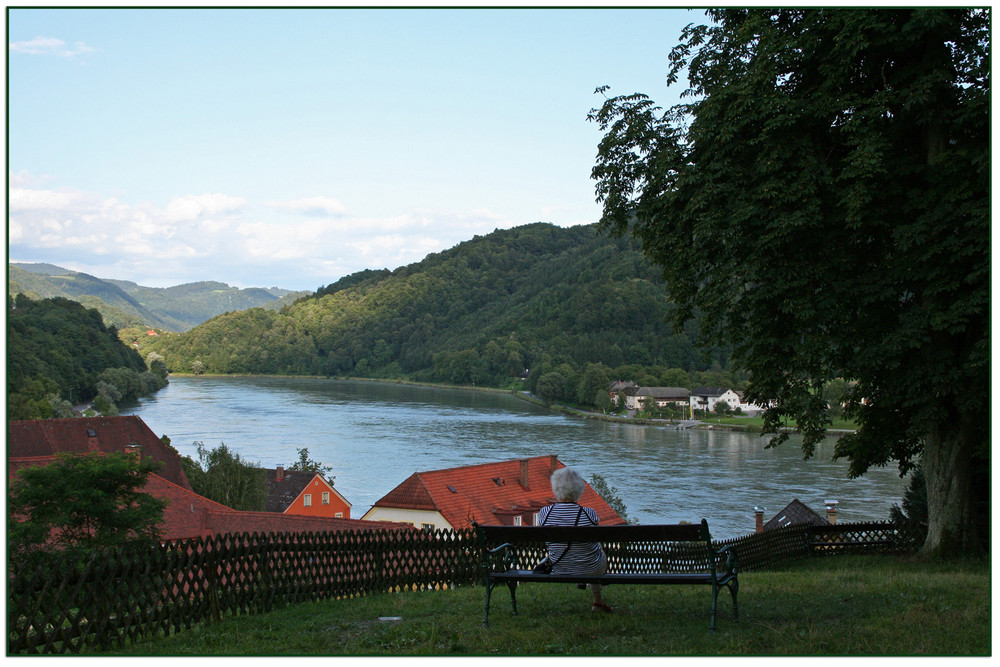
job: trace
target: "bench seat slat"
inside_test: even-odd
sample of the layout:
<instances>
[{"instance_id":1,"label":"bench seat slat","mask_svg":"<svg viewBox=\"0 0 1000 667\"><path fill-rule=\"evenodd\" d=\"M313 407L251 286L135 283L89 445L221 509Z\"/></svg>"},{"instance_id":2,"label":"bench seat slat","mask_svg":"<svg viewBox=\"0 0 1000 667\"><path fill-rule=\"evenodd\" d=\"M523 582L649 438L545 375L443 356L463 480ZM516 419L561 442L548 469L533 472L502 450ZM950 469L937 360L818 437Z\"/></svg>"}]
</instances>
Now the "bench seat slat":
<instances>
[{"instance_id":1,"label":"bench seat slat","mask_svg":"<svg viewBox=\"0 0 1000 667\"><path fill-rule=\"evenodd\" d=\"M712 584L712 578L708 573L613 573L596 576L574 575L556 575L535 573L529 570L511 570L506 572L495 573L490 576L497 580L508 580L565 583L584 583L595 582L606 584L691 584L699 583Z\"/></svg>"}]
</instances>

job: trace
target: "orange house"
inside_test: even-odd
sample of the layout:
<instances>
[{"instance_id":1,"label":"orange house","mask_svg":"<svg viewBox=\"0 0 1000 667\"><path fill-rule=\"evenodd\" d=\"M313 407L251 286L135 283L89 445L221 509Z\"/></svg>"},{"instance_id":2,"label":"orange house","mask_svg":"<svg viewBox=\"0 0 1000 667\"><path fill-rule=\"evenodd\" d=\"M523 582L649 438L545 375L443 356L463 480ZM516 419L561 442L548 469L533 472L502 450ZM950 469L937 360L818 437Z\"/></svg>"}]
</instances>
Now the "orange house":
<instances>
[{"instance_id":1,"label":"orange house","mask_svg":"<svg viewBox=\"0 0 1000 667\"><path fill-rule=\"evenodd\" d=\"M295 471L286 471L280 466L275 469L266 469L268 494L265 506L266 511L295 515L350 519L351 504L319 473Z\"/></svg>"}]
</instances>

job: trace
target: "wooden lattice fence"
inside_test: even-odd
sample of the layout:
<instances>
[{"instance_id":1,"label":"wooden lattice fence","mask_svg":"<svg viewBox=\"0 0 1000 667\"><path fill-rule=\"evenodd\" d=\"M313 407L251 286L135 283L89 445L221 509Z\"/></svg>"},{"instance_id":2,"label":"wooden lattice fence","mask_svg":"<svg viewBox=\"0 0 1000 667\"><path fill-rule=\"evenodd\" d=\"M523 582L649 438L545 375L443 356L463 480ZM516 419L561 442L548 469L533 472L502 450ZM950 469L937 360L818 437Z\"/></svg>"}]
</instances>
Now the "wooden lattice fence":
<instances>
[{"instance_id":1,"label":"wooden lattice fence","mask_svg":"<svg viewBox=\"0 0 1000 667\"><path fill-rule=\"evenodd\" d=\"M322 533L237 534L186 540L150 548L98 551L86 563L57 557L43 558L31 567L8 572L7 609L8 654L77 654L86 647L106 648L157 635L169 635L224 616L261 613L299 602L411 590L439 589L481 583L479 545L472 530L450 531L371 530ZM906 551L915 548L913 540L902 535L889 523L811 527L791 527L716 543L717 548L735 543L743 571L758 570L794 558L854 551ZM704 566L705 550L685 543L670 543L654 549L605 544L610 571L659 572L668 564L676 571L696 571ZM522 553L523 564L530 566L545 556L541 543Z\"/></svg>"}]
</instances>

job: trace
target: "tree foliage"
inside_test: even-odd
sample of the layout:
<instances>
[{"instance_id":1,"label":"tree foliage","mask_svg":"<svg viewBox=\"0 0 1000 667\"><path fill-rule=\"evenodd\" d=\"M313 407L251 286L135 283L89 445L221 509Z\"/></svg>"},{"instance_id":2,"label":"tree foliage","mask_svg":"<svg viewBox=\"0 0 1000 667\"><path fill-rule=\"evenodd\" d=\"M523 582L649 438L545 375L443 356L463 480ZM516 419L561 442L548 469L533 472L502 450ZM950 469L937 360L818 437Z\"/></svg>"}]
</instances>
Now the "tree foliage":
<instances>
[{"instance_id":1,"label":"tree foliage","mask_svg":"<svg viewBox=\"0 0 1000 667\"><path fill-rule=\"evenodd\" d=\"M166 375L148 371L141 356L122 342L114 328L105 326L99 313L68 299L57 298L34 301L23 295L8 299L7 340L8 419L28 419L72 416L71 403L79 403L100 397L106 413L116 414L119 401L128 401L153 392L166 385Z\"/></svg>"},{"instance_id":2,"label":"tree foliage","mask_svg":"<svg viewBox=\"0 0 1000 667\"><path fill-rule=\"evenodd\" d=\"M590 485L609 505L618 515L628 523L636 523L628 517L626 504L620 496L618 487L610 486L602 475L596 473L591 476Z\"/></svg>"},{"instance_id":3,"label":"tree foliage","mask_svg":"<svg viewBox=\"0 0 1000 667\"><path fill-rule=\"evenodd\" d=\"M116 453L106 455L93 454L60 454L52 464L21 469L9 487L8 504L8 541L13 562L24 563L40 552L72 552L83 558L100 548L142 543L154 544L159 538L159 525L162 521L165 502L142 491L149 474L161 465L133 454Z\"/></svg>"},{"instance_id":4,"label":"tree foliage","mask_svg":"<svg viewBox=\"0 0 1000 667\"><path fill-rule=\"evenodd\" d=\"M188 456L182 458L182 464L192 488L198 494L236 510L247 511L264 511L267 491L264 471L258 463L249 461L223 443L212 449L206 448L203 442L196 441L197 462Z\"/></svg>"},{"instance_id":5,"label":"tree foliage","mask_svg":"<svg viewBox=\"0 0 1000 667\"><path fill-rule=\"evenodd\" d=\"M662 289L659 278L635 241L598 233L595 225L564 228L538 223L481 236L394 271L363 271L342 279L277 312L254 309L222 315L183 334L149 337L131 331L144 355L159 353L173 372L292 374L408 379L470 385L511 386L525 370L569 364L577 381L589 364L600 364L610 371L625 364L700 372L726 362L725 348L705 356L692 346L692 328L674 335L664 325L672 307ZM579 386L566 386L568 400L577 399ZM595 396L587 390L585 403Z\"/></svg>"},{"instance_id":6,"label":"tree foliage","mask_svg":"<svg viewBox=\"0 0 1000 667\"><path fill-rule=\"evenodd\" d=\"M309 452L308 448L296 448L300 458L287 470L293 471L312 472L322 474L326 480L332 483L336 476L328 476L332 468L309 458Z\"/></svg>"},{"instance_id":7,"label":"tree foliage","mask_svg":"<svg viewBox=\"0 0 1000 667\"><path fill-rule=\"evenodd\" d=\"M987 455L989 300L989 99L990 13L988 9L753 9L710 10L711 26L687 26L670 57L669 84L687 70L689 101L664 112L642 93L610 98L590 115L605 133L593 173L606 227L640 237L645 253L662 268L678 325L700 312L703 342L732 344L732 362L751 374L745 397L755 402L777 401L764 417L772 433L788 416L797 419L808 456L830 422L822 387L838 377L852 382L844 412L861 426L856 434L839 439L835 455L849 458L852 477L894 460L904 472L923 461L931 516L926 549L949 551L979 546L985 536L985 477L974 475Z\"/></svg>"}]
</instances>

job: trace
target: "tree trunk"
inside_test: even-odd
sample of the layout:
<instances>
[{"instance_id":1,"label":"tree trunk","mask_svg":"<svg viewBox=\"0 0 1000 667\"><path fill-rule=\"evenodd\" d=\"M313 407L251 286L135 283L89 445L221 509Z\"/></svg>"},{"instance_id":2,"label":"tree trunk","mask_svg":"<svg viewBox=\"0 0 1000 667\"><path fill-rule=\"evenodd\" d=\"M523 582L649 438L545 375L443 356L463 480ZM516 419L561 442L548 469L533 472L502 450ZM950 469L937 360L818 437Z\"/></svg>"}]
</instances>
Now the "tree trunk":
<instances>
[{"instance_id":1,"label":"tree trunk","mask_svg":"<svg viewBox=\"0 0 1000 667\"><path fill-rule=\"evenodd\" d=\"M923 465L927 486L928 520L928 534L921 553L927 556L954 556L976 552L983 542L986 516L981 516L976 505L973 475L974 428L969 428L968 417L964 415L954 423L939 425L928 434L924 444Z\"/></svg>"}]
</instances>

